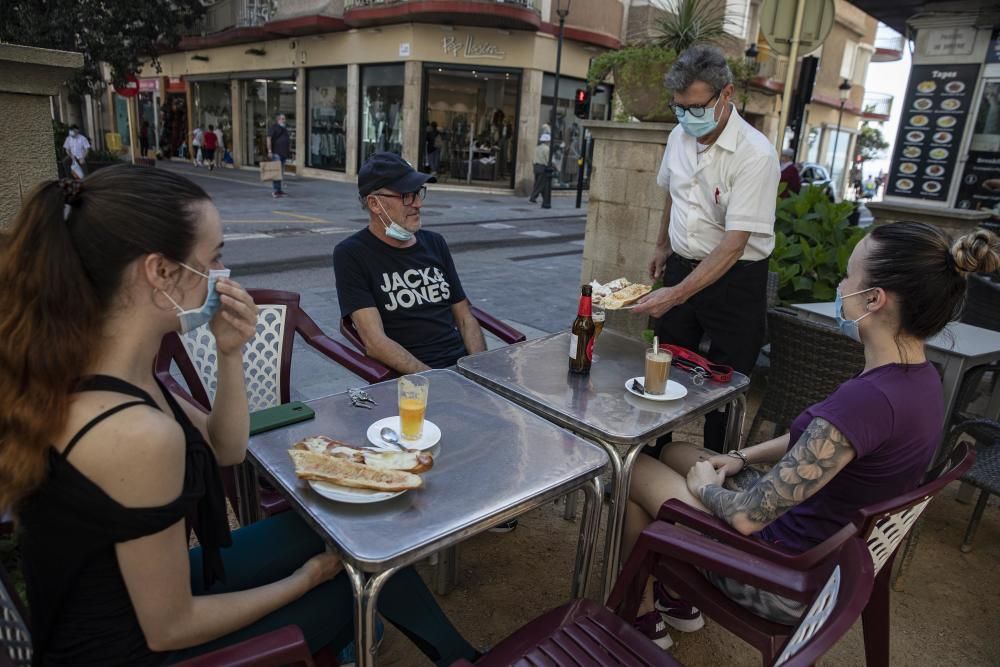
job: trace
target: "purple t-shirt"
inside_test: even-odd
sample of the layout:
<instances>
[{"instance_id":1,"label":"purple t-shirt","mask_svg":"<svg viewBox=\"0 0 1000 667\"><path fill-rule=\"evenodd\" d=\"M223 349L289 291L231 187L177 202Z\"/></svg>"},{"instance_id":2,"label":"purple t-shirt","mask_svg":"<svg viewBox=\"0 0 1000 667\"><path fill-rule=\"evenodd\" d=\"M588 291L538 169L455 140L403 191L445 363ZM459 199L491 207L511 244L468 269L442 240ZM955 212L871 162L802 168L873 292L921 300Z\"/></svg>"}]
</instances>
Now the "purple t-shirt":
<instances>
[{"instance_id":1,"label":"purple t-shirt","mask_svg":"<svg viewBox=\"0 0 1000 667\"><path fill-rule=\"evenodd\" d=\"M790 430L790 446L794 446L813 418L820 417L828 421L844 435L855 451L856 457L816 494L789 510L756 534L762 539L795 552L802 552L822 542L844 526L860 508L890 499L917 487L930 463L942 432L944 410L940 376L928 361L921 364L890 364L881 366L847 381L825 400L808 408L793 421Z\"/></svg>"}]
</instances>

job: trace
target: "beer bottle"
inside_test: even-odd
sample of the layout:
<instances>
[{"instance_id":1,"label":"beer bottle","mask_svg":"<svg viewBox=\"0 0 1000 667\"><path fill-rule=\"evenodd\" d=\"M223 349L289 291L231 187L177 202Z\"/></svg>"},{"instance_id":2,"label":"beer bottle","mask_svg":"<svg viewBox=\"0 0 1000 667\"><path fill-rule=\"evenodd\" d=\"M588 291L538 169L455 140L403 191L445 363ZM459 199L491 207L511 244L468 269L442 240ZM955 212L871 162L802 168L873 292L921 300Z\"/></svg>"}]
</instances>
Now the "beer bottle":
<instances>
[{"instance_id":1,"label":"beer bottle","mask_svg":"<svg viewBox=\"0 0 1000 667\"><path fill-rule=\"evenodd\" d=\"M592 289L590 285L583 285L577 316L573 323L571 330L569 354L569 369L571 373L586 374L590 372L592 357L592 347L591 343L596 329L592 317Z\"/></svg>"}]
</instances>

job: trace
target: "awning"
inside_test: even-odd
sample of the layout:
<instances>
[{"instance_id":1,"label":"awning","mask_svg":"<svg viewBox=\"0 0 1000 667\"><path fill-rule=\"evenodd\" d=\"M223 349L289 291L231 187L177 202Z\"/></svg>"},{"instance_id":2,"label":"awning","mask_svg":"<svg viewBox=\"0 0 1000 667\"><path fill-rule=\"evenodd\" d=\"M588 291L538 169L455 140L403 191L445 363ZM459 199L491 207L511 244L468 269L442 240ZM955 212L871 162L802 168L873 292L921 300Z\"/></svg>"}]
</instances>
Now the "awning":
<instances>
[{"instance_id":1,"label":"awning","mask_svg":"<svg viewBox=\"0 0 1000 667\"><path fill-rule=\"evenodd\" d=\"M903 35L907 33L907 22L918 15L930 16L935 14L948 15L981 13L985 15L997 15L997 0L910 0L902 2L898 0L847 0L852 4Z\"/></svg>"}]
</instances>

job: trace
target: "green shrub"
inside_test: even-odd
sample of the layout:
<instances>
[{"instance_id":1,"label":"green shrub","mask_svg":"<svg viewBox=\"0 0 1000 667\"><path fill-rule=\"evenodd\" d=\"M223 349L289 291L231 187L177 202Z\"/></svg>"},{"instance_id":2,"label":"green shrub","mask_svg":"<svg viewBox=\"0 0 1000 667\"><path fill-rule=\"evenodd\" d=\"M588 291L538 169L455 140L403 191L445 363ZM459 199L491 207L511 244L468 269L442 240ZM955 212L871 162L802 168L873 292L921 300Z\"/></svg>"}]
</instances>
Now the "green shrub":
<instances>
[{"instance_id":1,"label":"green shrub","mask_svg":"<svg viewBox=\"0 0 1000 667\"><path fill-rule=\"evenodd\" d=\"M87 163L102 162L117 162L120 158L119 154L106 149L100 150L90 149L87 154Z\"/></svg>"},{"instance_id":2,"label":"green shrub","mask_svg":"<svg viewBox=\"0 0 1000 667\"><path fill-rule=\"evenodd\" d=\"M782 304L834 301L836 287L845 275L847 262L855 246L866 235L866 230L848 225L848 219L854 209L851 202L832 203L821 187L804 186L800 192L778 200L776 209L775 246L769 262L769 269L779 275L779 298Z\"/></svg>"}]
</instances>

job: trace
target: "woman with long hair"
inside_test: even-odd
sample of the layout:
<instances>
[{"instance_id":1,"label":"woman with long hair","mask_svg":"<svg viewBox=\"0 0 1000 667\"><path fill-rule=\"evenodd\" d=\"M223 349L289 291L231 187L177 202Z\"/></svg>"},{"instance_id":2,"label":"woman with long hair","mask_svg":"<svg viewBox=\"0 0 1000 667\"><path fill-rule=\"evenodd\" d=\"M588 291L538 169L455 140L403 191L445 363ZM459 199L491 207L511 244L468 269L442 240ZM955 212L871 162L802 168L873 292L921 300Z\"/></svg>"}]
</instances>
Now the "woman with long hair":
<instances>
[{"instance_id":1,"label":"woman with long hair","mask_svg":"<svg viewBox=\"0 0 1000 667\"><path fill-rule=\"evenodd\" d=\"M328 646L334 653L353 639L352 592L339 560L293 511L230 533L219 467L241 463L246 453L249 423L241 348L254 335L258 311L249 294L222 269L223 230L218 211L201 187L168 171L122 166L101 170L81 181L46 182L29 197L0 239L0 507L16 514L30 609L35 665L153 665L181 660L292 623L300 625L313 652ZM163 335L208 324L218 343L218 388L212 412L208 416L177 400L157 381L151 369ZM378 609L439 665L477 654L450 624L413 569L403 569L387 584ZM200 544L189 552L189 530Z\"/></svg>"},{"instance_id":2,"label":"woman with long hair","mask_svg":"<svg viewBox=\"0 0 1000 667\"><path fill-rule=\"evenodd\" d=\"M925 342L959 316L964 300L967 273L1000 271L1000 238L980 229L951 242L939 228L923 223L904 222L877 227L855 247L837 292L835 311L840 330L863 344L866 363L862 373L842 384L830 397L808 408L792 422L789 434L724 455L684 443L669 444L657 459L640 455L633 473L622 549L627 553L666 500L675 498L724 520L736 530L797 554L823 542L845 525L860 508L893 498L919 485L939 442L945 418L940 376L925 357ZM683 631L698 630L703 624L700 612L661 585L648 582L636 626L665 649L671 643L667 626ZM785 625L795 625L804 610L802 604L710 572L705 575L725 594L760 616ZM765 474L747 466L753 464L773 464Z\"/></svg>"}]
</instances>

